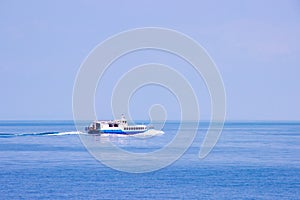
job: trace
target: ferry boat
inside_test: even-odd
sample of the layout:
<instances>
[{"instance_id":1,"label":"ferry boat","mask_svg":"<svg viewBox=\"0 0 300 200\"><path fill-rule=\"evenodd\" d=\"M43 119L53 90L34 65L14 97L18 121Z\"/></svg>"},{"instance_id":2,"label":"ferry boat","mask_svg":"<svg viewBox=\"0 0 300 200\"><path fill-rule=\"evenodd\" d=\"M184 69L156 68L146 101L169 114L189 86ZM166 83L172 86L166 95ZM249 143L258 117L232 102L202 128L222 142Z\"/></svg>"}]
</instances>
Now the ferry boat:
<instances>
[{"instance_id":1,"label":"ferry boat","mask_svg":"<svg viewBox=\"0 0 300 200\"><path fill-rule=\"evenodd\" d=\"M153 128L154 127L143 125L128 125L127 121L124 116L123 114L122 117L122 118L118 120L103 121L99 121L97 120L93 122L87 127L86 126L86 131L90 134L100 134L104 133L111 134L128 134L126 135L142 133L148 130Z\"/></svg>"}]
</instances>

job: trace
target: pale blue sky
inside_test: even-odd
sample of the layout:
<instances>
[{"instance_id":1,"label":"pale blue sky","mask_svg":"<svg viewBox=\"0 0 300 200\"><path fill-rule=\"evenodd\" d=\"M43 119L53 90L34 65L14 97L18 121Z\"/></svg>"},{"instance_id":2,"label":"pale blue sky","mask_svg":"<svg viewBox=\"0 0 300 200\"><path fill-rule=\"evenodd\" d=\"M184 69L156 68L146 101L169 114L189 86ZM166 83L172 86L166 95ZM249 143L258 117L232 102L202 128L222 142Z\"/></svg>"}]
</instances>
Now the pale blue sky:
<instances>
[{"instance_id":1,"label":"pale blue sky","mask_svg":"<svg viewBox=\"0 0 300 200\"><path fill-rule=\"evenodd\" d=\"M227 120L300 120L300 56L300 1L262 1L258 0L240 1L182 1L178 4L173 1L123 1L28 1L1 0L0 5L0 119L72 119L72 98L73 84L80 65L89 52L99 43L112 35L128 29L151 26L164 27L177 30L186 34L193 38L206 49L217 65L223 78L227 95ZM145 61L158 61L169 60L162 56L151 52L146 57L143 53L138 57L140 65ZM209 106L204 96L202 103L202 116L209 117ZM193 83L193 72L185 72ZM143 118L145 113L136 113L135 118ZM136 104L138 110L143 109L144 103ZM124 59L122 65L129 65L129 59ZM137 93L137 101L143 99ZM99 116L107 117L111 115L104 114ZM201 90L197 95L201 98ZM171 63L176 63L175 58Z\"/></svg>"}]
</instances>

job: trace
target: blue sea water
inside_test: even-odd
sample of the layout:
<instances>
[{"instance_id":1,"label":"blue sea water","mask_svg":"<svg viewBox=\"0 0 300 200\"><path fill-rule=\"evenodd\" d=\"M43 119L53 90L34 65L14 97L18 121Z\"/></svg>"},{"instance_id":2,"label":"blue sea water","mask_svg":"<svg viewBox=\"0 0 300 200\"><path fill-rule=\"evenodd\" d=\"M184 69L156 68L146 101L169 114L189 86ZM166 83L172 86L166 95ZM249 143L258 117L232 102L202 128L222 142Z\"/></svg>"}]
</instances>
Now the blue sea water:
<instances>
[{"instance_id":1,"label":"blue sea water","mask_svg":"<svg viewBox=\"0 0 300 200\"><path fill-rule=\"evenodd\" d=\"M80 139L72 121L0 121L0 199L300 199L300 122L227 122L218 143L210 154L203 160L199 159L198 154L208 126L208 123L200 123L198 133L192 145L181 158L168 167L150 173L135 174L117 171L102 164L91 156L85 148ZM158 144L165 144L173 138L178 127L178 122L168 122L163 129L165 134L148 139L137 139L133 137L115 137L110 138L114 143L129 151L144 151L156 149Z\"/></svg>"}]
</instances>

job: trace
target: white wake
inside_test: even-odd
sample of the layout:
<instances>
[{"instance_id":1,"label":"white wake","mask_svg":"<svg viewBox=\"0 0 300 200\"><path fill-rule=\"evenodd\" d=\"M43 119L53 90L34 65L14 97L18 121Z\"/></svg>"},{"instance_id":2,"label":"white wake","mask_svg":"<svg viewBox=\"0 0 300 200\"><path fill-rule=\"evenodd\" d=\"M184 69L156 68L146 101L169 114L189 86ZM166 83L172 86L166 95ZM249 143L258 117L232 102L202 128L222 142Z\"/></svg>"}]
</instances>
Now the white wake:
<instances>
[{"instance_id":1,"label":"white wake","mask_svg":"<svg viewBox=\"0 0 300 200\"><path fill-rule=\"evenodd\" d=\"M142 133L131 135L138 138L147 138L156 136L160 136L164 134L164 131L152 129L150 129Z\"/></svg>"},{"instance_id":2,"label":"white wake","mask_svg":"<svg viewBox=\"0 0 300 200\"><path fill-rule=\"evenodd\" d=\"M86 134L84 132L76 131L71 131L69 132L61 132L53 134L50 135L56 136L69 135L73 135Z\"/></svg>"}]
</instances>

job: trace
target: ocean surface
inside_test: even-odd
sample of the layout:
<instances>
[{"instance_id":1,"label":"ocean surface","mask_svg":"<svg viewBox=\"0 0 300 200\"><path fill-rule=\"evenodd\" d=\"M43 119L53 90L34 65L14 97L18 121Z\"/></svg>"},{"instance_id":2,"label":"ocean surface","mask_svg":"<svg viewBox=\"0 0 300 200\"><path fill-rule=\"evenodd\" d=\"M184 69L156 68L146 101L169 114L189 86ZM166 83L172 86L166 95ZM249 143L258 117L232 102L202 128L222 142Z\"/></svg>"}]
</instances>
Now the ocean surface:
<instances>
[{"instance_id":1,"label":"ocean surface","mask_svg":"<svg viewBox=\"0 0 300 200\"><path fill-rule=\"evenodd\" d=\"M97 160L86 150L79 137L82 133L77 131L72 121L0 121L0 199L154 199L300 199L300 122L227 122L217 144L210 154L204 159L200 160L198 156L201 145L209 123L200 123L196 138L184 155L171 165L154 172L134 174L115 170L108 167ZM138 138L130 136L104 136L126 151L139 152L150 152L158 149L172 140L176 133L180 122L166 122L163 129L164 134L154 136L150 138ZM101 141L103 136L92 136Z\"/></svg>"}]
</instances>

